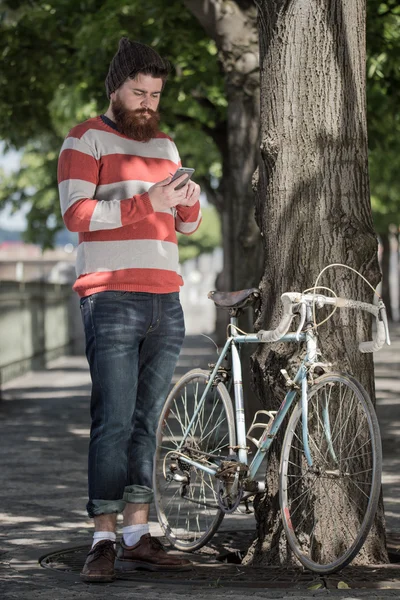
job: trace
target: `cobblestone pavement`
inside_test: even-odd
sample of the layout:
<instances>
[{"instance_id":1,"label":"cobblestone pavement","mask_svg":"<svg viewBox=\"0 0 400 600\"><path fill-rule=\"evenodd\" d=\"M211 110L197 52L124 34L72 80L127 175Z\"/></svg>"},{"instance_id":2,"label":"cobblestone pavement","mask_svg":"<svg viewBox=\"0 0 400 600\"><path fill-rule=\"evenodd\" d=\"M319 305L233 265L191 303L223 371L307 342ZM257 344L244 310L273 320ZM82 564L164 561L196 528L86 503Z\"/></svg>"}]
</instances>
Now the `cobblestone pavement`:
<instances>
[{"instance_id":1,"label":"cobblestone pavement","mask_svg":"<svg viewBox=\"0 0 400 600\"><path fill-rule=\"evenodd\" d=\"M316 579L310 574L269 567L263 569L219 562L216 557L223 552L237 550L251 539L254 523L253 516L235 514L225 519L221 531L212 542L209 552L194 556L194 571L177 578L138 572L132 579L121 579L109 585L85 585L80 582L78 574L82 558L91 539L91 522L86 515L86 455L89 429L88 397L90 385L85 357L65 357L53 362L47 370L34 372L11 382L3 387L3 397L0 403L0 450L1 454L0 489L0 599L48 600L131 598L168 600L183 597L225 599L227 595L236 600L244 596L254 598L294 598L299 599L316 597L365 598L400 598L400 563L372 569L345 570L337 578ZM398 520L400 509L400 327L393 330L393 345L375 356L378 412L382 430L384 458L383 486L388 528L392 546L400 549L400 525ZM213 349L212 343L200 336L187 337L175 377L195 366L205 366ZM162 535L152 513L151 531L155 535ZM45 556L43 563L52 568L43 568L38 561ZM352 588L337 589L343 582Z\"/></svg>"}]
</instances>

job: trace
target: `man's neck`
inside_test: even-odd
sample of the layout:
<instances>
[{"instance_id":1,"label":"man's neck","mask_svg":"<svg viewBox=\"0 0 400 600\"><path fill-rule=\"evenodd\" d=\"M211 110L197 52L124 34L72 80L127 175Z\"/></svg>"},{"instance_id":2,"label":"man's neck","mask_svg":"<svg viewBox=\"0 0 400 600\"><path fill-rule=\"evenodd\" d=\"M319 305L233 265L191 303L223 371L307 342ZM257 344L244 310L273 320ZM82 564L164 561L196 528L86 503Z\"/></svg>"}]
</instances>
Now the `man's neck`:
<instances>
[{"instance_id":1,"label":"man's neck","mask_svg":"<svg viewBox=\"0 0 400 600\"><path fill-rule=\"evenodd\" d=\"M115 123L115 118L113 114L113 112L111 106L109 106L109 107L105 113L104 114L106 117Z\"/></svg>"}]
</instances>

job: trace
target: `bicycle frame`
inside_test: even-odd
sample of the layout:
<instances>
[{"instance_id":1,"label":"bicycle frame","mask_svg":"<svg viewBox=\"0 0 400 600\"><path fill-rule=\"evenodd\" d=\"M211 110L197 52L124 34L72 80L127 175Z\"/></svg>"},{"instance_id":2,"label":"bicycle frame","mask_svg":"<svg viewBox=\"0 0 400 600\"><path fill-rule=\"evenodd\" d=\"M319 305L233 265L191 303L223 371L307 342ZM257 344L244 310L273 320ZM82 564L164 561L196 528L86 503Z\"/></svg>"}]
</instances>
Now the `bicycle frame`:
<instances>
[{"instance_id":1,"label":"bicycle frame","mask_svg":"<svg viewBox=\"0 0 400 600\"><path fill-rule=\"evenodd\" d=\"M261 435L257 451L249 467L248 477L250 480L254 479L273 441L294 401L298 391L301 391L303 438L305 456L308 464L312 467L312 460L308 444L307 414L308 404L307 394L308 390L307 374L309 366L315 362L316 356L316 337L313 330L301 333L289 333L280 338L279 342L305 342L307 350L306 355L290 385L292 389L287 393L276 414L271 427ZM236 332L228 338L213 369L206 387L187 427L178 450L182 448L186 436L195 421L208 392L212 386L219 369L230 349L232 353L232 369L234 389L237 445L239 462L248 464L248 450L246 442L246 429L244 413L244 403L242 379L242 368L238 348L240 344L261 343L256 334L248 334L242 335L236 334L237 318L231 317L231 327ZM180 460L214 476L217 469L199 463L181 454ZM330 428L329 423L325 423L327 435L330 439Z\"/></svg>"}]
</instances>

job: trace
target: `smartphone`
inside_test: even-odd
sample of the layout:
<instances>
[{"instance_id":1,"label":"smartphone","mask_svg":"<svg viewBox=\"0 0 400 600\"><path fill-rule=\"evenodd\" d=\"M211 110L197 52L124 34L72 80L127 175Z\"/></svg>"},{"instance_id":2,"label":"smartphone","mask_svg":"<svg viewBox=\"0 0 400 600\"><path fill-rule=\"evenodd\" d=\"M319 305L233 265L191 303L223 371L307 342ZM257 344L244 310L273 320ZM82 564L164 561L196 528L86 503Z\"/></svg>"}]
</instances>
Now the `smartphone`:
<instances>
[{"instance_id":1,"label":"smartphone","mask_svg":"<svg viewBox=\"0 0 400 600\"><path fill-rule=\"evenodd\" d=\"M172 182L183 175L187 175L186 179L176 187L173 189L177 190L180 189L185 186L188 181L192 176L196 169L190 168L181 167L176 171L172 178L171 182Z\"/></svg>"}]
</instances>

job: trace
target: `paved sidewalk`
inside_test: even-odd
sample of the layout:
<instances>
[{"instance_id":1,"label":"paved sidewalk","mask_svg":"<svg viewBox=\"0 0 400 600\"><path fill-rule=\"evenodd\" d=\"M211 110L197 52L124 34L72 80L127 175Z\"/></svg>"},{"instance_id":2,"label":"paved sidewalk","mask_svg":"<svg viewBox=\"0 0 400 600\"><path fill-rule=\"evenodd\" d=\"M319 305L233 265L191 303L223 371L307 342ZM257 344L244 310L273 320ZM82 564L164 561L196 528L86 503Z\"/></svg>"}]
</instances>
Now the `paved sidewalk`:
<instances>
[{"instance_id":1,"label":"paved sidewalk","mask_svg":"<svg viewBox=\"0 0 400 600\"><path fill-rule=\"evenodd\" d=\"M86 457L89 429L88 399L90 383L85 357L65 357L53 362L47 370L29 374L13 381L3 388L3 398L0 404L0 450L2 458L0 476L0 598L24 600L104 599L124 597L169 600L176 597L221 598L227 595L236 600L246 595L255 598L306 598L325 595L344 598L400 598L400 569L387 571L388 584L399 589L368 589L362 590L308 589L314 582L312 576L305 579L304 589L289 589L290 581L273 590L274 568L252 571L254 582L236 565L223 565L206 556L200 559L196 576L186 582L154 577L147 574L132 581L119 581L110 585L86 585L81 583L76 573L43 568L38 565L38 558L53 551L88 545L91 538L91 522L86 515ZM382 430L384 458L383 484L388 530L400 537L400 342L400 327L393 328L393 345L375 356L378 412ZM202 336L187 337L175 377L195 366L205 366L215 356L213 343ZM226 548L235 548L235 536L239 540L251 535L254 524L253 516L233 515L224 520L223 529L216 541ZM160 530L152 513L151 531L160 536ZM254 587L258 578L261 587Z\"/></svg>"}]
</instances>

